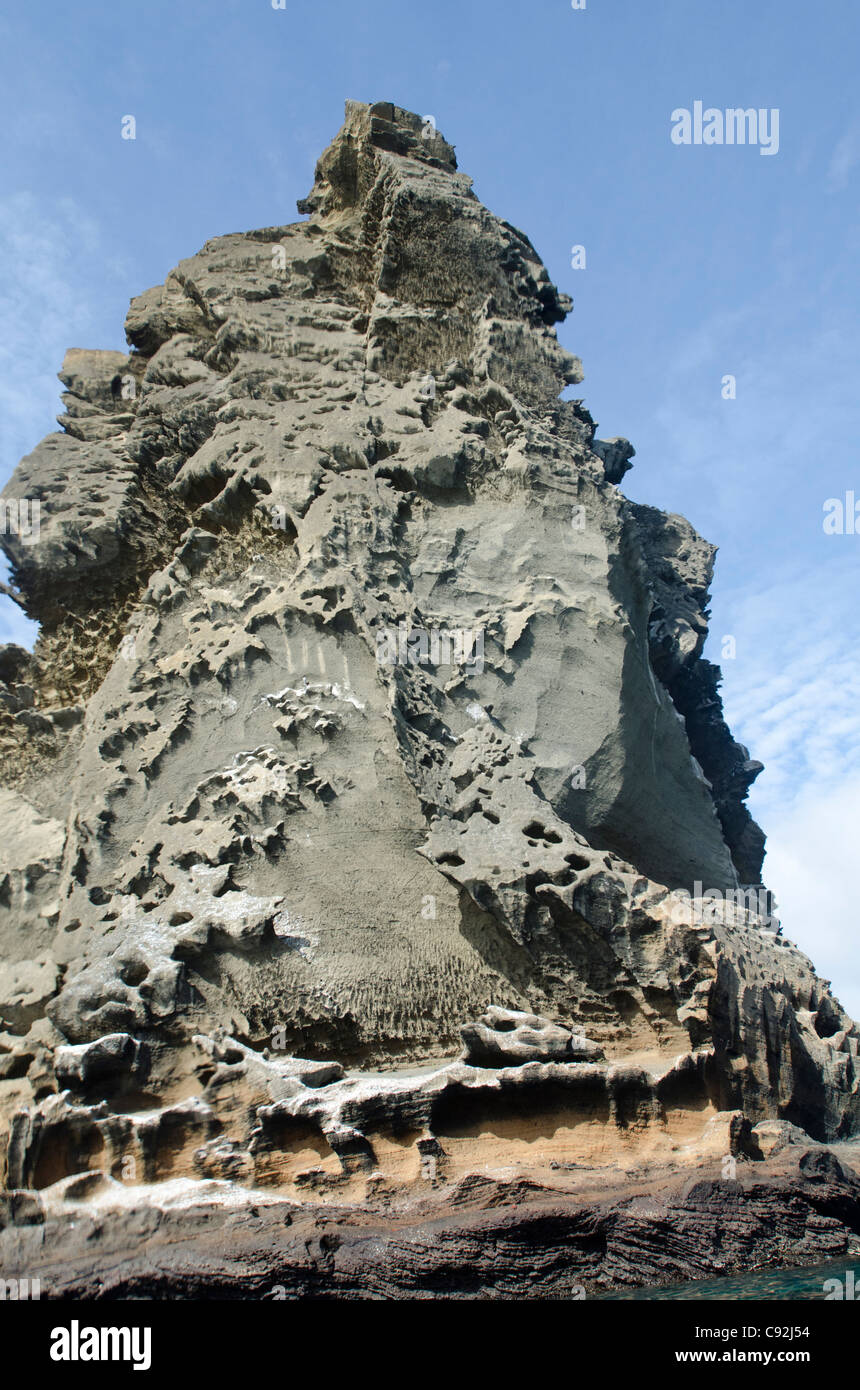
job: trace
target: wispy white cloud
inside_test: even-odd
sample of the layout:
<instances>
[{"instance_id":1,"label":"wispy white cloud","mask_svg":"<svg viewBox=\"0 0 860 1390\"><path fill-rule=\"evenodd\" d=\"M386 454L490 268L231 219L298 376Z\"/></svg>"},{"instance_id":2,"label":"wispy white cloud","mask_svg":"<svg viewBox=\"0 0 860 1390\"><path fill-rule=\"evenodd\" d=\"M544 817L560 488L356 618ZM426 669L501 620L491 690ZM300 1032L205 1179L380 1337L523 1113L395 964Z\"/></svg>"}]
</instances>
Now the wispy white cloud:
<instances>
[{"instance_id":1,"label":"wispy white cloud","mask_svg":"<svg viewBox=\"0 0 860 1390\"><path fill-rule=\"evenodd\" d=\"M833 981L834 992L852 1016L860 1019L860 953L857 949L858 922L858 898L855 874L857 854L857 828L860 823L860 784L853 779L819 792L806 793L771 816L767 865L769 882L774 886L785 934L811 956L820 974Z\"/></svg>"},{"instance_id":2,"label":"wispy white cloud","mask_svg":"<svg viewBox=\"0 0 860 1390\"><path fill-rule=\"evenodd\" d=\"M860 823L860 669L857 664L855 599L860 552L847 549L857 537L833 537L832 559L791 573L787 569L771 587L731 597L738 659L723 662L725 710L732 729L766 766L750 795L750 808L768 835L764 876L776 894L786 934L811 956L820 972L833 980L836 993L850 1012L860 1018L860 957L857 950L858 916L855 873L857 828Z\"/></svg>"},{"instance_id":3,"label":"wispy white cloud","mask_svg":"<svg viewBox=\"0 0 860 1390\"><path fill-rule=\"evenodd\" d=\"M723 311L701 323L679 343L657 414L669 468L664 471L662 505L668 495L719 548L708 655L724 669L723 700L730 727L766 767L750 795L750 808L769 837L764 876L776 893L786 933L809 954L850 1011L860 1017L860 957L857 950L856 834L860 818L860 616L857 611L860 536L824 536L822 503L852 485L860 496L860 462L853 444L860 432L860 407L855 386L860 330L844 291L851 255L829 264L803 263L790 239L779 233L773 243L772 278L737 311ZM845 136L834 152L828 177L839 182L860 162L860 127ZM722 401L719 381L726 372L737 376L737 400ZM736 659L721 659L721 638L729 633L736 639Z\"/></svg>"},{"instance_id":4,"label":"wispy white cloud","mask_svg":"<svg viewBox=\"0 0 860 1390\"><path fill-rule=\"evenodd\" d=\"M811 788L817 795L828 787L837 788L854 776L860 781L860 675L852 634L857 628L854 611L860 548L852 545L856 538L833 536L824 543L831 546L831 558L791 572L787 569L769 587L726 596L737 646L737 659L722 662L725 677L724 700L728 717L767 768L756 796L763 813L803 798Z\"/></svg>"}]
</instances>

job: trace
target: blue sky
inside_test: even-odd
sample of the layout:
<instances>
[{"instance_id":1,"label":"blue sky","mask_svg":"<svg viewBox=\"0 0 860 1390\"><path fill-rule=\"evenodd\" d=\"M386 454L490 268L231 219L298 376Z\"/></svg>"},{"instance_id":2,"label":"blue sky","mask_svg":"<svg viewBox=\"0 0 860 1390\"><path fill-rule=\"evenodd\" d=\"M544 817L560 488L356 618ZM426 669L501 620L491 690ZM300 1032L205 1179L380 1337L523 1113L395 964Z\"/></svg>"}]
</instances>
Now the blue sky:
<instances>
[{"instance_id":1,"label":"blue sky","mask_svg":"<svg viewBox=\"0 0 860 1390\"><path fill-rule=\"evenodd\" d=\"M578 11L566 0L437 0L432 4L331 0L205 0L124 6L82 0L70 7L23 6L0 17L0 108L5 174L0 191L0 486L61 409L56 374L66 347L122 348L127 302L214 235L296 220L295 200L309 191L316 157L340 126L344 99L389 100L435 118L487 206L525 230L576 307L558 335L584 362L583 395L605 436L623 433L638 451L624 490L634 498L684 513L719 549L709 656L719 662L723 636L734 636L737 656L723 662L725 706L736 732L767 766L750 800L771 841L765 871L780 900L786 931L810 952L849 1008L860 1016L860 983L853 871L860 814L859 535L824 535L822 503L860 488L860 303L860 98L856 82L860 13L856 0L590 0ZM707 106L779 109L779 152L767 158L754 146L672 144L671 112L699 100ZM31 640L17 609L0 599L0 640ZM569 265L574 243L586 247L586 269ZM136 140L120 138L125 115L136 117ZM723 400L721 382L735 375L737 399Z\"/></svg>"}]
</instances>

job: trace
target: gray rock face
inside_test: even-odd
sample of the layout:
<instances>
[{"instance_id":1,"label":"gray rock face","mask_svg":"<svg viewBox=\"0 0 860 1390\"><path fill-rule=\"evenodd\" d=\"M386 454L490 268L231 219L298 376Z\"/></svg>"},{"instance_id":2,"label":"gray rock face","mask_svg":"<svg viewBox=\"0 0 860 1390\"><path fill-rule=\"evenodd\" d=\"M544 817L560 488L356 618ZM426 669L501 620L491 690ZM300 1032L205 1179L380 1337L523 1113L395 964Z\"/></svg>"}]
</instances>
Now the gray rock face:
<instances>
[{"instance_id":1,"label":"gray rock face","mask_svg":"<svg viewBox=\"0 0 860 1390\"><path fill-rule=\"evenodd\" d=\"M569 309L527 238L481 206L446 141L418 117L389 105L348 103L344 127L320 160L302 222L216 238L130 305L127 355L73 350L63 364L64 426L23 460L4 495L40 501L40 537L3 536L23 603L43 627L36 653L0 649L0 738L7 778L0 805L10 851L0 873L1 978L0 1111L13 1134L8 1159L24 1184L67 1176L38 1155L99 1152L135 1139L153 1180L188 1150L195 1173L231 1177L253 1171L255 1128L234 1122L236 1092L281 1110L258 1121L279 1133L308 1119L290 1110L298 1086L319 1094L347 1067L437 1064L457 1055L462 1025L496 1008L467 1034L468 1056L490 1062L597 1068L596 1094L609 1095L608 1067L638 1067L650 1117L672 1108L656 1082L680 1055L700 1058L675 1078L685 1104L790 1120L820 1139L850 1131L857 1118L857 1031L807 960L732 896L703 916L693 885L727 896L760 879L763 838L743 805L757 765L721 720L717 670L701 658L714 551L684 520L625 500L618 487L634 451L625 439L600 441L583 403L558 397L582 372L554 334ZM215 1058L200 1072L195 1036L234 1038L245 1079L211 1085L232 1062ZM329 1127L351 1163L365 1160L380 1102L366 1123ZM140 1085L137 1047L147 1056L144 1139L128 1117L128 1089ZM105 1111L62 1097L103 1076ZM308 1059L271 1077L262 1052L275 1048ZM536 1017L500 1034L501 1008ZM110 1087L126 1095L114 1114Z\"/></svg>"}]
</instances>

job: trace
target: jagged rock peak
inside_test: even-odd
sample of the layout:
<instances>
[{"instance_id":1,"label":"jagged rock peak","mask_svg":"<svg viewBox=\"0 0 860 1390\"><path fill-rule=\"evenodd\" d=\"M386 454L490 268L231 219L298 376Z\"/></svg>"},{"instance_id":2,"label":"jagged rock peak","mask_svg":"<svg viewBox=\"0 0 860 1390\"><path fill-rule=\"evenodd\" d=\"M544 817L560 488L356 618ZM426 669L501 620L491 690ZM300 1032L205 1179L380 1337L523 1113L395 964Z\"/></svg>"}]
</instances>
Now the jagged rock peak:
<instances>
[{"instance_id":1,"label":"jagged rock peak","mask_svg":"<svg viewBox=\"0 0 860 1390\"><path fill-rule=\"evenodd\" d=\"M802 1125L819 1140L847 1134L858 1123L857 1031L804 955L775 932L760 877L762 838L743 801L759 766L724 725L716 668L703 658L714 550L683 518L626 500L618 488L633 452L626 439L598 440L586 408L558 396L582 372L553 327L569 309L526 236L484 208L433 126L394 106L348 104L345 127L321 158L305 221L215 238L130 304L127 355L74 350L63 363L64 426L21 462L7 494L40 501L39 537L3 536L23 602L43 626L36 652L0 649L1 837L8 858L0 886L0 1118L13 1182L38 1189L70 1179L97 1153L115 1178L130 1156L147 1184L178 1172L306 1191L308 1142L333 1182L377 1161L398 1175L401 1149L384 1136L416 1133L417 1154L451 1170L479 1161L457 1139L520 1102L548 1118L561 1106L584 1141L596 1125L610 1149L641 1123L667 1149L725 1110ZM511 1156L505 1139L482 1150L488 1165Z\"/></svg>"},{"instance_id":2,"label":"jagged rock peak","mask_svg":"<svg viewBox=\"0 0 860 1390\"><path fill-rule=\"evenodd\" d=\"M367 104L347 100L345 123L317 162L312 193L297 203L299 213L330 216L365 203L376 181L380 162L376 153L382 151L420 162L451 174L458 170L453 146L449 145L438 130L432 117L424 118L387 102ZM472 181L461 176L461 184L468 189Z\"/></svg>"}]
</instances>

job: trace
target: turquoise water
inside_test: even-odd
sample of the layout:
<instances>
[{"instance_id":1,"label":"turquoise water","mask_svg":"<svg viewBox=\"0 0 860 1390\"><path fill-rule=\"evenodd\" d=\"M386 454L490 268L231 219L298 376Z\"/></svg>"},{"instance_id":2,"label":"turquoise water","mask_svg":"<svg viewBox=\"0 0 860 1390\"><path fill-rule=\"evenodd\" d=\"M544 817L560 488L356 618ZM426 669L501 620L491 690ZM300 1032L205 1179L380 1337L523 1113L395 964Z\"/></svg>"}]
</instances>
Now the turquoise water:
<instances>
[{"instance_id":1,"label":"turquoise water","mask_svg":"<svg viewBox=\"0 0 860 1390\"><path fill-rule=\"evenodd\" d=\"M729 1301L782 1300L792 1301L825 1300L828 1296L823 1287L827 1279L841 1280L844 1296L847 1287L849 1300L860 1301L860 1254L850 1259L841 1259L810 1267L795 1269L761 1271L741 1275L662 1287L653 1287L589 1296L589 1301L647 1300L717 1300ZM845 1279L849 1271L853 1272L853 1281Z\"/></svg>"}]
</instances>

